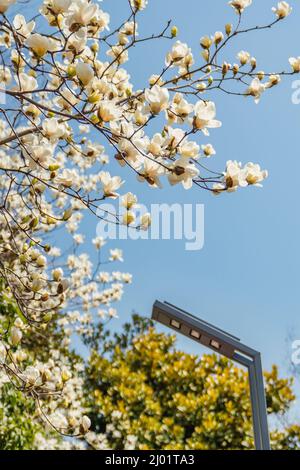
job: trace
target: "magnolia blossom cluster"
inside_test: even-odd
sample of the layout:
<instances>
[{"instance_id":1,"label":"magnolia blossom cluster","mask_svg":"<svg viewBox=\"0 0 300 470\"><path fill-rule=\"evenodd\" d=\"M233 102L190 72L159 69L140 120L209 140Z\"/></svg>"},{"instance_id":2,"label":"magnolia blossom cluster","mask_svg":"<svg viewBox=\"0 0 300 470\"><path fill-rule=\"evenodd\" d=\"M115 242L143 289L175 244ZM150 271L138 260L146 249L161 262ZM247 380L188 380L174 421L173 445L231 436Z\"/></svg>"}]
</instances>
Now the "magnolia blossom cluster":
<instances>
[{"instance_id":1,"label":"magnolia blossom cluster","mask_svg":"<svg viewBox=\"0 0 300 470\"><path fill-rule=\"evenodd\" d=\"M139 30L137 17L147 6L148 0L130 0L128 18L110 29L110 15L102 10L99 2L86 0L43 0L37 15L33 12L17 13L16 0L0 0L1 29L0 38L1 63L0 68L1 118L0 123L0 279L4 284L8 304L14 304L14 310L0 334L0 370L16 383L17 387L37 400L40 415L51 422L54 428L66 434L72 428L77 435L87 432L91 423L80 408L81 381L74 365L68 364L65 355L74 332L87 337L93 334L94 323L118 316L114 303L121 299L124 285L131 282L131 274L101 269L102 263L118 263L123 261L122 251L112 247L103 258L103 240L98 237L93 240L96 255L91 258L83 250L85 239L79 228L85 212L89 211L96 217L144 231L151 225L150 215L137 216L138 197L125 188L123 166L132 171L138 181L154 188L162 188L164 181L172 186L181 185L187 190L195 186L217 194L234 191L241 187L261 185L268 173L255 163L242 164L233 160L227 162L223 171L209 171L208 159L217 153L208 139L221 125L213 94L220 92L254 98L257 103L263 93L280 83L281 76L300 72L300 58L289 59L293 71L279 74L257 71L256 59L247 51L239 51L236 64L222 59L228 44L241 34L266 27L242 29L227 22L223 30L200 38L199 51L195 54L188 45L175 39L179 30L168 23L160 32L144 37ZM141 47L146 41L172 40L169 51L143 88L136 90L125 67L133 47ZM21 351L27 335L47 331L55 321L65 331L60 351L50 350L48 362L26 357ZM292 8L284 1L274 7L270 27L287 17ZM113 216L100 208L106 199L121 201L124 212ZM231 0L230 4L240 17L252 0ZM117 176L111 169L110 158L115 160L120 168ZM62 248L61 235L70 240L70 249ZM105 446L103 439L90 435L96 446ZM151 131L153 120L157 123L156 132ZM72 412L71 402L77 404Z\"/></svg>"}]
</instances>

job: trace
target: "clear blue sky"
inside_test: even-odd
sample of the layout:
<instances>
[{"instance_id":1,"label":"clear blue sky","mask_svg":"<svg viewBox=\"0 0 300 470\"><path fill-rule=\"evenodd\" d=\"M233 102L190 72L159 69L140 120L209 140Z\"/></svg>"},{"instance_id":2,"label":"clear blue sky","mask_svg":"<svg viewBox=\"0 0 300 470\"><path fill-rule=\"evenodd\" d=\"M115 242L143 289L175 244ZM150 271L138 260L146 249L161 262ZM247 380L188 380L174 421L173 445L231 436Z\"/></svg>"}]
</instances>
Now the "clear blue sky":
<instances>
[{"instance_id":1,"label":"clear blue sky","mask_svg":"<svg viewBox=\"0 0 300 470\"><path fill-rule=\"evenodd\" d=\"M171 188L165 185L164 189L154 191L136 182L135 175L125 170L122 175L126 180L125 190L135 191L141 201L147 204L161 202L204 203L206 213L204 250L197 252L186 252L181 241L140 241L112 242L111 247L121 247L124 252L125 262L113 267L133 273L134 282L126 291L119 309L120 320L114 320L111 325L116 329L129 318L133 310L149 317L154 299L167 300L231 332L263 353L264 366L268 367L275 361L283 366L290 351L286 343L288 331L292 329L295 338L300 339L299 305L300 301L299 276L300 254L299 250L300 230L298 181L293 177L300 172L298 140L300 125L300 107L291 103L291 79L286 79L280 86L265 94L258 106L253 100L239 97L229 97L220 93L212 97L217 104L218 118L223 121L223 127L212 132L209 140L217 150L214 167L223 170L226 160L256 161L269 170L270 176L262 189L251 188L217 198L196 189L186 191L179 187ZM225 23L236 21L236 16L225 0L149 0L149 7L140 17L139 30L145 34L159 31L169 18L179 27L179 39L191 46L197 59L200 53L199 40L201 36L223 30ZM226 57L227 62L235 62L235 56L242 49L248 50L257 58L258 68L276 72L289 68L288 57L300 55L299 2L291 1L294 10L292 15L273 29L244 36L232 45ZM136 88L142 88L151 74L160 72L171 44L168 40L143 44L137 47L126 65L132 75L132 80ZM269 23L273 17L271 10L276 0L253 0L253 5L247 9L244 21L247 26ZM104 0L100 6L112 15L112 29L127 11L127 0ZM83 228L88 240L95 236L96 219L89 217ZM197 352L192 342L179 338L179 345L188 351ZM111 174L118 174L119 168L112 163ZM19 8L27 17L27 6Z\"/></svg>"}]
</instances>

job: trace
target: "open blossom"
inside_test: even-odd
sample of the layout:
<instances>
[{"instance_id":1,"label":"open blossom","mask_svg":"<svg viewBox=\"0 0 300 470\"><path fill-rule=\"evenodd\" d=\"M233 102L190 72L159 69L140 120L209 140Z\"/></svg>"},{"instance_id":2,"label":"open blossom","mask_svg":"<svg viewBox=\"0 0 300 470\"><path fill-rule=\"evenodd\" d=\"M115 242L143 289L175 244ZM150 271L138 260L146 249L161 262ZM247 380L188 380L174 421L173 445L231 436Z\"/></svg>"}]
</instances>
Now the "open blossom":
<instances>
[{"instance_id":1,"label":"open blossom","mask_svg":"<svg viewBox=\"0 0 300 470\"><path fill-rule=\"evenodd\" d=\"M30 76L25 73L22 73L17 76L15 76L15 80L17 83L17 87L13 87L16 89L27 92L32 91L36 89L38 85L37 80L33 77Z\"/></svg>"},{"instance_id":2,"label":"open blossom","mask_svg":"<svg viewBox=\"0 0 300 470\"><path fill-rule=\"evenodd\" d=\"M247 183L245 179L245 175L242 170L242 166L240 162L228 160L226 166L226 170L224 173L224 181L228 192L236 191L237 190L239 186L243 187L247 186Z\"/></svg>"},{"instance_id":3,"label":"open blossom","mask_svg":"<svg viewBox=\"0 0 300 470\"><path fill-rule=\"evenodd\" d=\"M118 193L115 192L122 186L123 182L124 183L120 177L118 176L111 177L111 175L107 172L102 172L100 177L103 189L104 196L107 197L113 198L113 199L118 197Z\"/></svg>"},{"instance_id":4,"label":"open blossom","mask_svg":"<svg viewBox=\"0 0 300 470\"><path fill-rule=\"evenodd\" d=\"M237 56L242 66L243 65L247 64L250 61L251 57L250 53L246 51L240 51Z\"/></svg>"},{"instance_id":5,"label":"open blossom","mask_svg":"<svg viewBox=\"0 0 300 470\"><path fill-rule=\"evenodd\" d=\"M208 145L202 145L201 147L203 151L205 156L208 158L209 158L214 155L216 154L216 152L214 148L211 144L206 144Z\"/></svg>"},{"instance_id":6,"label":"open blossom","mask_svg":"<svg viewBox=\"0 0 300 470\"><path fill-rule=\"evenodd\" d=\"M230 5L235 9L238 14L242 13L246 7L248 7L252 4L252 0L232 0L229 2L229 6Z\"/></svg>"},{"instance_id":7,"label":"open blossom","mask_svg":"<svg viewBox=\"0 0 300 470\"><path fill-rule=\"evenodd\" d=\"M17 1L15 0L0 0L0 13L5 13L11 5L12 5Z\"/></svg>"},{"instance_id":8,"label":"open blossom","mask_svg":"<svg viewBox=\"0 0 300 470\"><path fill-rule=\"evenodd\" d=\"M292 8L287 2L283 1L282 1L278 3L277 7L273 7L272 10L280 20L284 18L291 14L292 10Z\"/></svg>"},{"instance_id":9,"label":"open blossom","mask_svg":"<svg viewBox=\"0 0 300 470\"><path fill-rule=\"evenodd\" d=\"M11 73L9 68L7 67L0 67L0 83L2 84L6 84L10 83L12 76L11 78Z\"/></svg>"},{"instance_id":10,"label":"open blossom","mask_svg":"<svg viewBox=\"0 0 300 470\"><path fill-rule=\"evenodd\" d=\"M110 249L110 261L119 261L123 262L123 254L122 250L118 249Z\"/></svg>"},{"instance_id":11,"label":"open blossom","mask_svg":"<svg viewBox=\"0 0 300 470\"><path fill-rule=\"evenodd\" d=\"M121 201L121 205L127 209L128 210L136 206L137 204L137 197L133 194L130 192L122 196Z\"/></svg>"},{"instance_id":12,"label":"open blossom","mask_svg":"<svg viewBox=\"0 0 300 470\"><path fill-rule=\"evenodd\" d=\"M142 182L147 181L150 186L154 188L159 187L161 187L160 177L163 173L163 170L161 165L155 161L145 158L147 159L144 159L143 167L139 172L137 176L138 181Z\"/></svg>"},{"instance_id":13,"label":"open blossom","mask_svg":"<svg viewBox=\"0 0 300 470\"><path fill-rule=\"evenodd\" d=\"M40 378L40 373L38 369L32 366L28 366L22 375L23 380L25 381L27 385L31 386L35 385Z\"/></svg>"},{"instance_id":14,"label":"open blossom","mask_svg":"<svg viewBox=\"0 0 300 470\"><path fill-rule=\"evenodd\" d=\"M78 62L76 66L76 74L78 78L83 85L87 85L94 77L94 72L91 66L88 64L82 62Z\"/></svg>"},{"instance_id":15,"label":"open blossom","mask_svg":"<svg viewBox=\"0 0 300 470\"><path fill-rule=\"evenodd\" d=\"M57 104L63 108L63 109L68 110L72 109L72 106L76 105L78 101L78 99L76 95L70 90L67 88L65 88L60 91L60 95L61 95L57 100Z\"/></svg>"},{"instance_id":16,"label":"open blossom","mask_svg":"<svg viewBox=\"0 0 300 470\"><path fill-rule=\"evenodd\" d=\"M55 140L60 138L64 135L65 131L65 128L63 124L59 122L56 118L48 118L43 121L43 125L42 125L45 136L50 139L54 139Z\"/></svg>"},{"instance_id":17,"label":"open blossom","mask_svg":"<svg viewBox=\"0 0 300 470\"><path fill-rule=\"evenodd\" d=\"M39 34L38 33L34 33L29 36L26 42L29 48L33 51L35 55L41 58L42 57L48 52L53 51L56 49L56 42L50 38L47 37Z\"/></svg>"},{"instance_id":18,"label":"open blossom","mask_svg":"<svg viewBox=\"0 0 300 470\"><path fill-rule=\"evenodd\" d=\"M66 25L68 26L71 31L78 25L84 26L88 25L96 14L98 10L98 6L94 3L90 2L86 2L85 0L76 0L76 2L71 2L71 5L68 11L68 16L66 21Z\"/></svg>"},{"instance_id":19,"label":"open blossom","mask_svg":"<svg viewBox=\"0 0 300 470\"><path fill-rule=\"evenodd\" d=\"M299 73L300 71L300 57L296 57L298 58L291 58L290 57L289 62L294 72Z\"/></svg>"},{"instance_id":20,"label":"open blossom","mask_svg":"<svg viewBox=\"0 0 300 470\"><path fill-rule=\"evenodd\" d=\"M130 0L130 3L133 9L137 10L141 10L145 9L148 3L148 0Z\"/></svg>"},{"instance_id":21,"label":"open blossom","mask_svg":"<svg viewBox=\"0 0 300 470\"><path fill-rule=\"evenodd\" d=\"M171 185L175 185L176 184L181 183L185 189L190 189L193 184L193 179L199 175L199 170L195 166L195 165L185 158L179 158L174 164L172 168L173 172L169 174L168 178Z\"/></svg>"},{"instance_id":22,"label":"open blossom","mask_svg":"<svg viewBox=\"0 0 300 470\"><path fill-rule=\"evenodd\" d=\"M217 128L221 127L222 123L215 119L216 113L216 109L215 104L211 101L206 102L204 101L198 101L196 105L194 110L195 114L194 119L194 127L202 131L205 135L209 135L208 128Z\"/></svg>"},{"instance_id":23,"label":"open blossom","mask_svg":"<svg viewBox=\"0 0 300 470\"><path fill-rule=\"evenodd\" d=\"M28 23L26 23L26 21L23 15L18 14L14 17L13 24L13 25L21 40L26 39L32 32L35 26L35 22L33 20Z\"/></svg>"},{"instance_id":24,"label":"open blossom","mask_svg":"<svg viewBox=\"0 0 300 470\"><path fill-rule=\"evenodd\" d=\"M173 46L171 52L168 53L166 59L166 64L168 65L172 63L176 65L181 64L183 60L187 55L191 53L191 49L189 48L187 44L180 42L182 41L177 41Z\"/></svg>"},{"instance_id":25,"label":"open blossom","mask_svg":"<svg viewBox=\"0 0 300 470\"><path fill-rule=\"evenodd\" d=\"M146 100L149 104L150 109L153 114L158 114L163 110L167 109L169 102L169 93L167 89L162 88L158 85L154 85L151 89L147 89L145 92L145 96Z\"/></svg>"},{"instance_id":26,"label":"open blossom","mask_svg":"<svg viewBox=\"0 0 300 470\"><path fill-rule=\"evenodd\" d=\"M72 0L45 0L43 6L42 10L44 14L45 13L49 11L49 10L56 14L63 13L67 12L72 2Z\"/></svg>"},{"instance_id":27,"label":"open blossom","mask_svg":"<svg viewBox=\"0 0 300 470\"><path fill-rule=\"evenodd\" d=\"M41 167L46 168L48 167L51 161L53 154L53 150L52 146L47 143L40 143L42 144L27 145L25 150L24 148L24 154L28 159L30 168L33 169Z\"/></svg>"},{"instance_id":28,"label":"open blossom","mask_svg":"<svg viewBox=\"0 0 300 470\"><path fill-rule=\"evenodd\" d=\"M246 181L249 185L253 185L260 186L260 183L268 177L268 172L265 170L261 170L260 165L250 162L245 165L245 166L243 170L244 174L244 177Z\"/></svg>"},{"instance_id":29,"label":"open blossom","mask_svg":"<svg viewBox=\"0 0 300 470\"><path fill-rule=\"evenodd\" d=\"M194 159L198 157L200 149L200 147L196 142L184 141L183 141L179 148L179 152L182 157L193 158L195 158Z\"/></svg>"},{"instance_id":30,"label":"open blossom","mask_svg":"<svg viewBox=\"0 0 300 470\"><path fill-rule=\"evenodd\" d=\"M252 80L252 81L246 92L246 95L249 95L254 97L255 99L255 103L258 103L260 99L261 95L265 90L265 85L261 83L261 81L257 78L256 78Z\"/></svg>"},{"instance_id":31,"label":"open blossom","mask_svg":"<svg viewBox=\"0 0 300 470\"><path fill-rule=\"evenodd\" d=\"M104 122L108 122L116 120L120 118L122 114L122 111L112 102L107 100L106 102L105 100L100 103L98 110L98 116L100 120Z\"/></svg>"}]
</instances>

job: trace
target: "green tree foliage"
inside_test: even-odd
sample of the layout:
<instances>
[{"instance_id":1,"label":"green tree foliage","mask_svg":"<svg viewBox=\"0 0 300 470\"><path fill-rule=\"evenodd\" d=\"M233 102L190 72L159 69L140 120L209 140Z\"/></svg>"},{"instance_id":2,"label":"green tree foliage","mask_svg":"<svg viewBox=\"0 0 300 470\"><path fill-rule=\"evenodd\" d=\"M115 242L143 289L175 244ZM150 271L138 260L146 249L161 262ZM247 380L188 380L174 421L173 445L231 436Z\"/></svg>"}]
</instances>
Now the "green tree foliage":
<instances>
[{"instance_id":1,"label":"green tree foliage","mask_svg":"<svg viewBox=\"0 0 300 470\"><path fill-rule=\"evenodd\" d=\"M214 355L205 355L200 357L182 352L175 348L175 337L157 332L151 323L134 316L132 325L126 324L123 333L103 343L103 350L92 353L87 371L87 395L94 432L106 433L111 449L124 449L130 443L131 447L142 449L253 449L253 442L249 391L246 371L237 367L228 360ZM287 412L296 399L292 391L292 379L281 379L278 375L278 368L274 366L270 372L265 373L268 410L276 429L272 432L272 448L277 449L293 449L300 448L300 427L296 425L283 425Z\"/></svg>"},{"instance_id":2,"label":"green tree foliage","mask_svg":"<svg viewBox=\"0 0 300 470\"><path fill-rule=\"evenodd\" d=\"M36 433L41 431L41 428L33 418L35 407L34 401L24 396L21 392L17 390L9 383L1 384L0 382L0 450L28 450L33 449Z\"/></svg>"}]
</instances>

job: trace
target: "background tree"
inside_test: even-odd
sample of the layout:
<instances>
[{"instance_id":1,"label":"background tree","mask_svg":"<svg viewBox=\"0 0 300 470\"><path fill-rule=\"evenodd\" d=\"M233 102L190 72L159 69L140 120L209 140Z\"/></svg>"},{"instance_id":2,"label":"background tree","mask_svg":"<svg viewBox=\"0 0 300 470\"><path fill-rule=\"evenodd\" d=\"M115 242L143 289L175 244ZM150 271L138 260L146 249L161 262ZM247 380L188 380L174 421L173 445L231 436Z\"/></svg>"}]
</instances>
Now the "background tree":
<instances>
[{"instance_id":1,"label":"background tree","mask_svg":"<svg viewBox=\"0 0 300 470\"><path fill-rule=\"evenodd\" d=\"M87 370L87 394L93 431L87 437L92 446L100 449L104 442L114 449L248 449L254 446L252 433L251 410L247 373L234 365L231 361L213 354L200 357L182 352L175 348L175 337L157 332L152 323L134 315L132 325L126 324L122 333L107 341L102 350L92 352ZM267 404L268 411L272 425L271 441L273 449L300 449L300 426L286 424L286 414L295 401L295 396L292 391L293 379L279 379L277 366L273 366L271 371L265 373Z\"/></svg>"}]
</instances>

